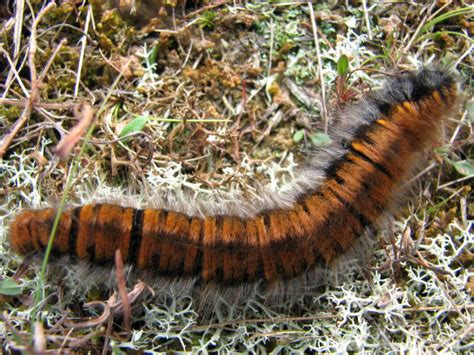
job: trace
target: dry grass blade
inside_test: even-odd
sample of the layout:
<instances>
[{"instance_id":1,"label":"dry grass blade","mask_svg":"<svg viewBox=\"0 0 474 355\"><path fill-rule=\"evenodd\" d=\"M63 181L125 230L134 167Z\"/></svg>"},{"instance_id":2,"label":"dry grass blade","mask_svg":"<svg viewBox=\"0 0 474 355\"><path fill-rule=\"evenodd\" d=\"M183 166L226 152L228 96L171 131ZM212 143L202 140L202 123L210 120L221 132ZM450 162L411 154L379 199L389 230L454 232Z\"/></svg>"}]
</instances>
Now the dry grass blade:
<instances>
[{"instance_id":1,"label":"dry grass blade","mask_svg":"<svg viewBox=\"0 0 474 355\"><path fill-rule=\"evenodd\" d=\"M317 24L314 13L313 5L312 1L308 1L308 5L310 12L310 16L313 32L314 42L316 50L318 67L318 72L321 89L321 116L323 117L324 125L324 133L328 133L329 121L328 113L326 105L326 97L325 80L323 74L323 70L321 54L319 43L318 29Z\"/></svg>"},{"instance_id":2,"label":"dry grass blade","mask_svg":"<svg viewBox=\"0 0 474 355\"><path fill-rule=\"evenodd\" d=\"M69 320L65 320L64 325L69 328L81 329L92 328L97 327L107 322L112 315L111 310L108 304L102 301L92 301L84 304L84 308L101 308L103 313L99 316L85 321L79 321L77 322Z\"/></svg>"},{"instance_id":3,"label":"dry grass blade","mask_svg":"<svg viewBox=\"0 0 474 355\"><path fill-rule=\"evenodd\" d=\"M13 126L8 134L5 135L0 143L0 158L3 157L14 138L30 117L32 111L39 98L39 91L42 83L38 79L35 59L37 48L36 35L37 37L37 28L40 21L56 4L54 3L48 3L42 10L33 21L33 25L31 29L28 59L30 74L31 88L28 99L28 102L23 111L21 116Z\"/></svg>"},{"instance_id":4,"label":"dry grass blade","mask_svg":"<svg viewBox=\"0 0 474 355\"><path fill-rule=\"evenodd\" d=\"M127 335L129 335L131 330L131 307L127 292L124 271L123 259L122 259L120 250L117 248L115 255L115 259L116 275L119 294L123 310L123 317L124 327Z\"/></svg>"},{"instance_id":5,"label":"dry grass blade","mask_svg":"<svg viewBox=\"0 0 474 355\"><path fill-rule=\"evenodd\" d=\"M47 341L43 326L41 322L35 322L34 325L33 346L34 352L38 354L39 354L43 353L46 349L47 343Z\"/></svg>"},{"instance_id":6,"label":"dry grass blade","mask_svg":"<svg viewBox=\"0 0 474 355\"><path fill-rule=\"evenodd\" d=\"M60 158L65 158L68 156L79 141L84 135L89 127L93 124L95 117L94 110L89 104L85 104L81 107L75 109L74 114L78 121L75 127L64 137L61 140L55 148L54 151Z\"/></svg>"}]
</instances>

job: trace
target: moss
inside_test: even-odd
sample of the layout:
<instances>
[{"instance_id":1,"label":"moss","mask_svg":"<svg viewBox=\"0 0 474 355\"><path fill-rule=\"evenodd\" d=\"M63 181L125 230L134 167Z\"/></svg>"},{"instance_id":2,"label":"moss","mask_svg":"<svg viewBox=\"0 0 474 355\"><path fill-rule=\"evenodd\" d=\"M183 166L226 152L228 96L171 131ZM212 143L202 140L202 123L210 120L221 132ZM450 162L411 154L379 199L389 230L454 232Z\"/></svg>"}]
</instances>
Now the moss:
<instances>
[{"instance_id":1,"label":"moss","mask_svg":"<svg viewBox=\"0 0 474 355\"><path fill-rule=\"evenodd\" d=\"M0 117L4 117L7 122L14 123L20 116L22 111L23 111L21 107L17 106L12 106L14 105L8 106L0 105Z\"/></svg>"}]
</instances>

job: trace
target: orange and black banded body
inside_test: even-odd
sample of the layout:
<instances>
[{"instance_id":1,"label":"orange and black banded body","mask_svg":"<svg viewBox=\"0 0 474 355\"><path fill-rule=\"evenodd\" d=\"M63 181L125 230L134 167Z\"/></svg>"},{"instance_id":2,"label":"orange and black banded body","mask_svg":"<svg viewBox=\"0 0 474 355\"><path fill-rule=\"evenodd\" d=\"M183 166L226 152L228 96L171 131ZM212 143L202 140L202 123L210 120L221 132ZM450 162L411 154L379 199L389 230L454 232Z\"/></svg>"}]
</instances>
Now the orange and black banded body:
<instances>
[{"instance_id":1,"label":"orange and black banded body","mask_svg":"<svg viewBox=\"0 0 474 355\"><path fill-rule=\"evenodd\" d=\"M324 168L323 181L296 198L291 208L260 210L253 217L244 218L226 214L201 217L191 216L163 209L136 209L107 204L92 204L82 206L63 212L53 248L57 254L69 254L74 258L103 263L113 260L115 250L119 248L125 261L142 269L150 270L161 276L185 276L201 278L206 282L232 284L262 280L269 282L298 276L310 268L322 265L330 266L342 255L353 248L365 231L377 222L392 203L401 185L410 173L420 153L437 135L441 122L452 110L457 100L457 84L451 75L443 71L426 69L416 73L408 73L388 82L383 90L374 93L346 112L357 117L345 137L335 135L332 160ZM53 208L41 210L27 210L18 215L11 226L11 243L15 251L23 254L45 249L56 212Z\"/></svg>"}]
</instances>

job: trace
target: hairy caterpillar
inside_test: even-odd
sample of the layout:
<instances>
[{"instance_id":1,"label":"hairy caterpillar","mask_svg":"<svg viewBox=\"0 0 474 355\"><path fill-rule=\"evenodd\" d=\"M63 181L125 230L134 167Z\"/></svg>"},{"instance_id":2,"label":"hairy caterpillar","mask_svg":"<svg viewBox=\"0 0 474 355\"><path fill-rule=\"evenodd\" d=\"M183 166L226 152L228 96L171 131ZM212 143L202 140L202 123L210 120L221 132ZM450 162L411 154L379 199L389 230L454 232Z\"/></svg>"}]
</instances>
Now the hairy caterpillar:
<instances>
[{"instance_id":1,"label":"hairy caterpillar","mask_svg":"<svg viewBox=\"0 0 474 355\"><path fill-rule=\"evenodd\" d=\"M211 213L187 207L172 211L169 206L153 209L138 209L110 204L90 204L66 210L62 214L53 249L56 253L101 264L113 260L115 250L119 248L125 261L158 276L189 277L211 283L230 285L263 281L269 283L300 276L308 270L318 268L331 268L344 255L351 252L368 230L378 225L387 210L393 207L404 183L411 174L425 148L438 136L441 123L455 107L458 96L457 82L451 73L439 69L424 69L417 72L406 73L388 81L382 89L372 93L340 114L340 122L332 134L333 142L326 150L315 153L290 193L271 201L237 201L232 208L213 208ZM10 226L11 245L16 252L24 254L45 249L56 212L54 208L38 210L26 210L19 214Z\"/></svg>"}]
</instances>

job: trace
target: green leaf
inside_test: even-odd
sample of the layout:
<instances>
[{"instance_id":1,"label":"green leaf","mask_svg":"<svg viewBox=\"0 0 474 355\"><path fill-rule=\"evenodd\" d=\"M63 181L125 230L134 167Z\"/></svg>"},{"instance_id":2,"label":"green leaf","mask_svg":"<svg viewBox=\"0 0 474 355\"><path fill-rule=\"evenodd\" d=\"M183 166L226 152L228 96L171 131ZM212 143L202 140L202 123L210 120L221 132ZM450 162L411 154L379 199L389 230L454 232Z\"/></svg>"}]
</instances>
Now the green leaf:
<instances>
[{"instance_id":1,"label":"green leaf","mask_svg":"<svg viewBox=\"0 0 474 355\"><path fill-rule=\"evenodd\" d=\"M421 29L419 33L422 34L434 27L435 25L448 19L452 17L458 16L466 14L473 13L473 11L472 7L465 7L463 8L456 8L456 9L440 15L427 22Z\"/></svg>"},{"instance_id":2,"label":"green leaf","mask_svg":"<svg viewBox=\"0 0 474 355\"><path fill-rule=\"evenodd\" d=\"M155 64L157 62L157 58L159 46L157 43L152 49L149 55L149 63L151 64Z\"/></svg>"},{"instance_id":3,"label":"green leaf","mask_svg":"<svg viewBox=\"0 0 474 355\"><path fill-rule=\"evenodd\" d=\"M199 23L201 28L204 29L212 30L214 26L214 22L217 16L217 13L213 11L205 11L198 20L198 24Z\"/></svg>"},{"instance_id":4,"label":"green leaf","mask_svg":"<svg viewBox=\"0 0 474 355\"><path fill-rule=\"evenodd\" d=\"M117 118L121 109L122 109L122 104L120 103L118 103L114 105L112 111L112 117Z\"/></svg>"},{"instance_id":5,"label":"green leaf","mask_svg":"<svg viewBox=\"0 0 474 355\"><path fill-rule=\"evenodd\" d=\"M293 136L293 141L296 143L302 142L301 141L304 137L304 129L302 129L297 131L296 131Z\"/></svg>"},{"instance_id":6,"label":"green leaf","mask_svg":"<svg viewBox=\"0 0 474 355\"><path fill-rule=\"evenodd\" d=\"M310 136L311 141L315 146L320 147L324 147L329 145L332 141L330 137L327 134L319 132Z\"/></svg>"},{"instance_id":7,"label":"green leaf","mask_svg":"<svg viewBox=\"0 0 474 355\"><path fill-rule=\"evenodd\" d=\"M133 119L124 126L119 135L120 138L126 136L131 133L142 131L148 119L148 117L144 116L139 116Z\"/></svg>"},{"instance_id":8,"label":"green leaf","mask_svg":"<svg viewBox=\"0 0 474 355\"><path fill-rule=\"evenodd\" d=\"M0 281L0 294L11 296L13 296L18 295L22 293L22 286L19 285L14 281L10 279L5 279L7 280Z\"/></svg>"},{"instance_id":9,"label":"green leaf","mask_svg":"<svg viewBox=\"0 0 474 355\"><path fill-rule=\"evenodd\" d=\"M445 145L440 146L433 149L436 153L444 157L448 154L450 150L450 146L449 144L445 144Z\"/></svg>"},{"instance_id":10,"label":"green leaf","mask_svg":"<svg viewBox=\"0 0 474 355\"><path fill-rule=\"evenodd\" d=\"M338 75L343 76L348 72L349 68L349 61L347 56L345 55L341 55L337 63L337 71Z\"/></svg>"},{"instance_id":11,"label":"green leaf","mask_svg":"<svg viewBox=\"0 0 474 355\"><path fill-rule=\"evenodd\" d=\"M474 166L471 162L467 160L457 161L448 160L448 161L455 169L459 174L466 176L474 176Z\"/></svg>"}]
</instances>

